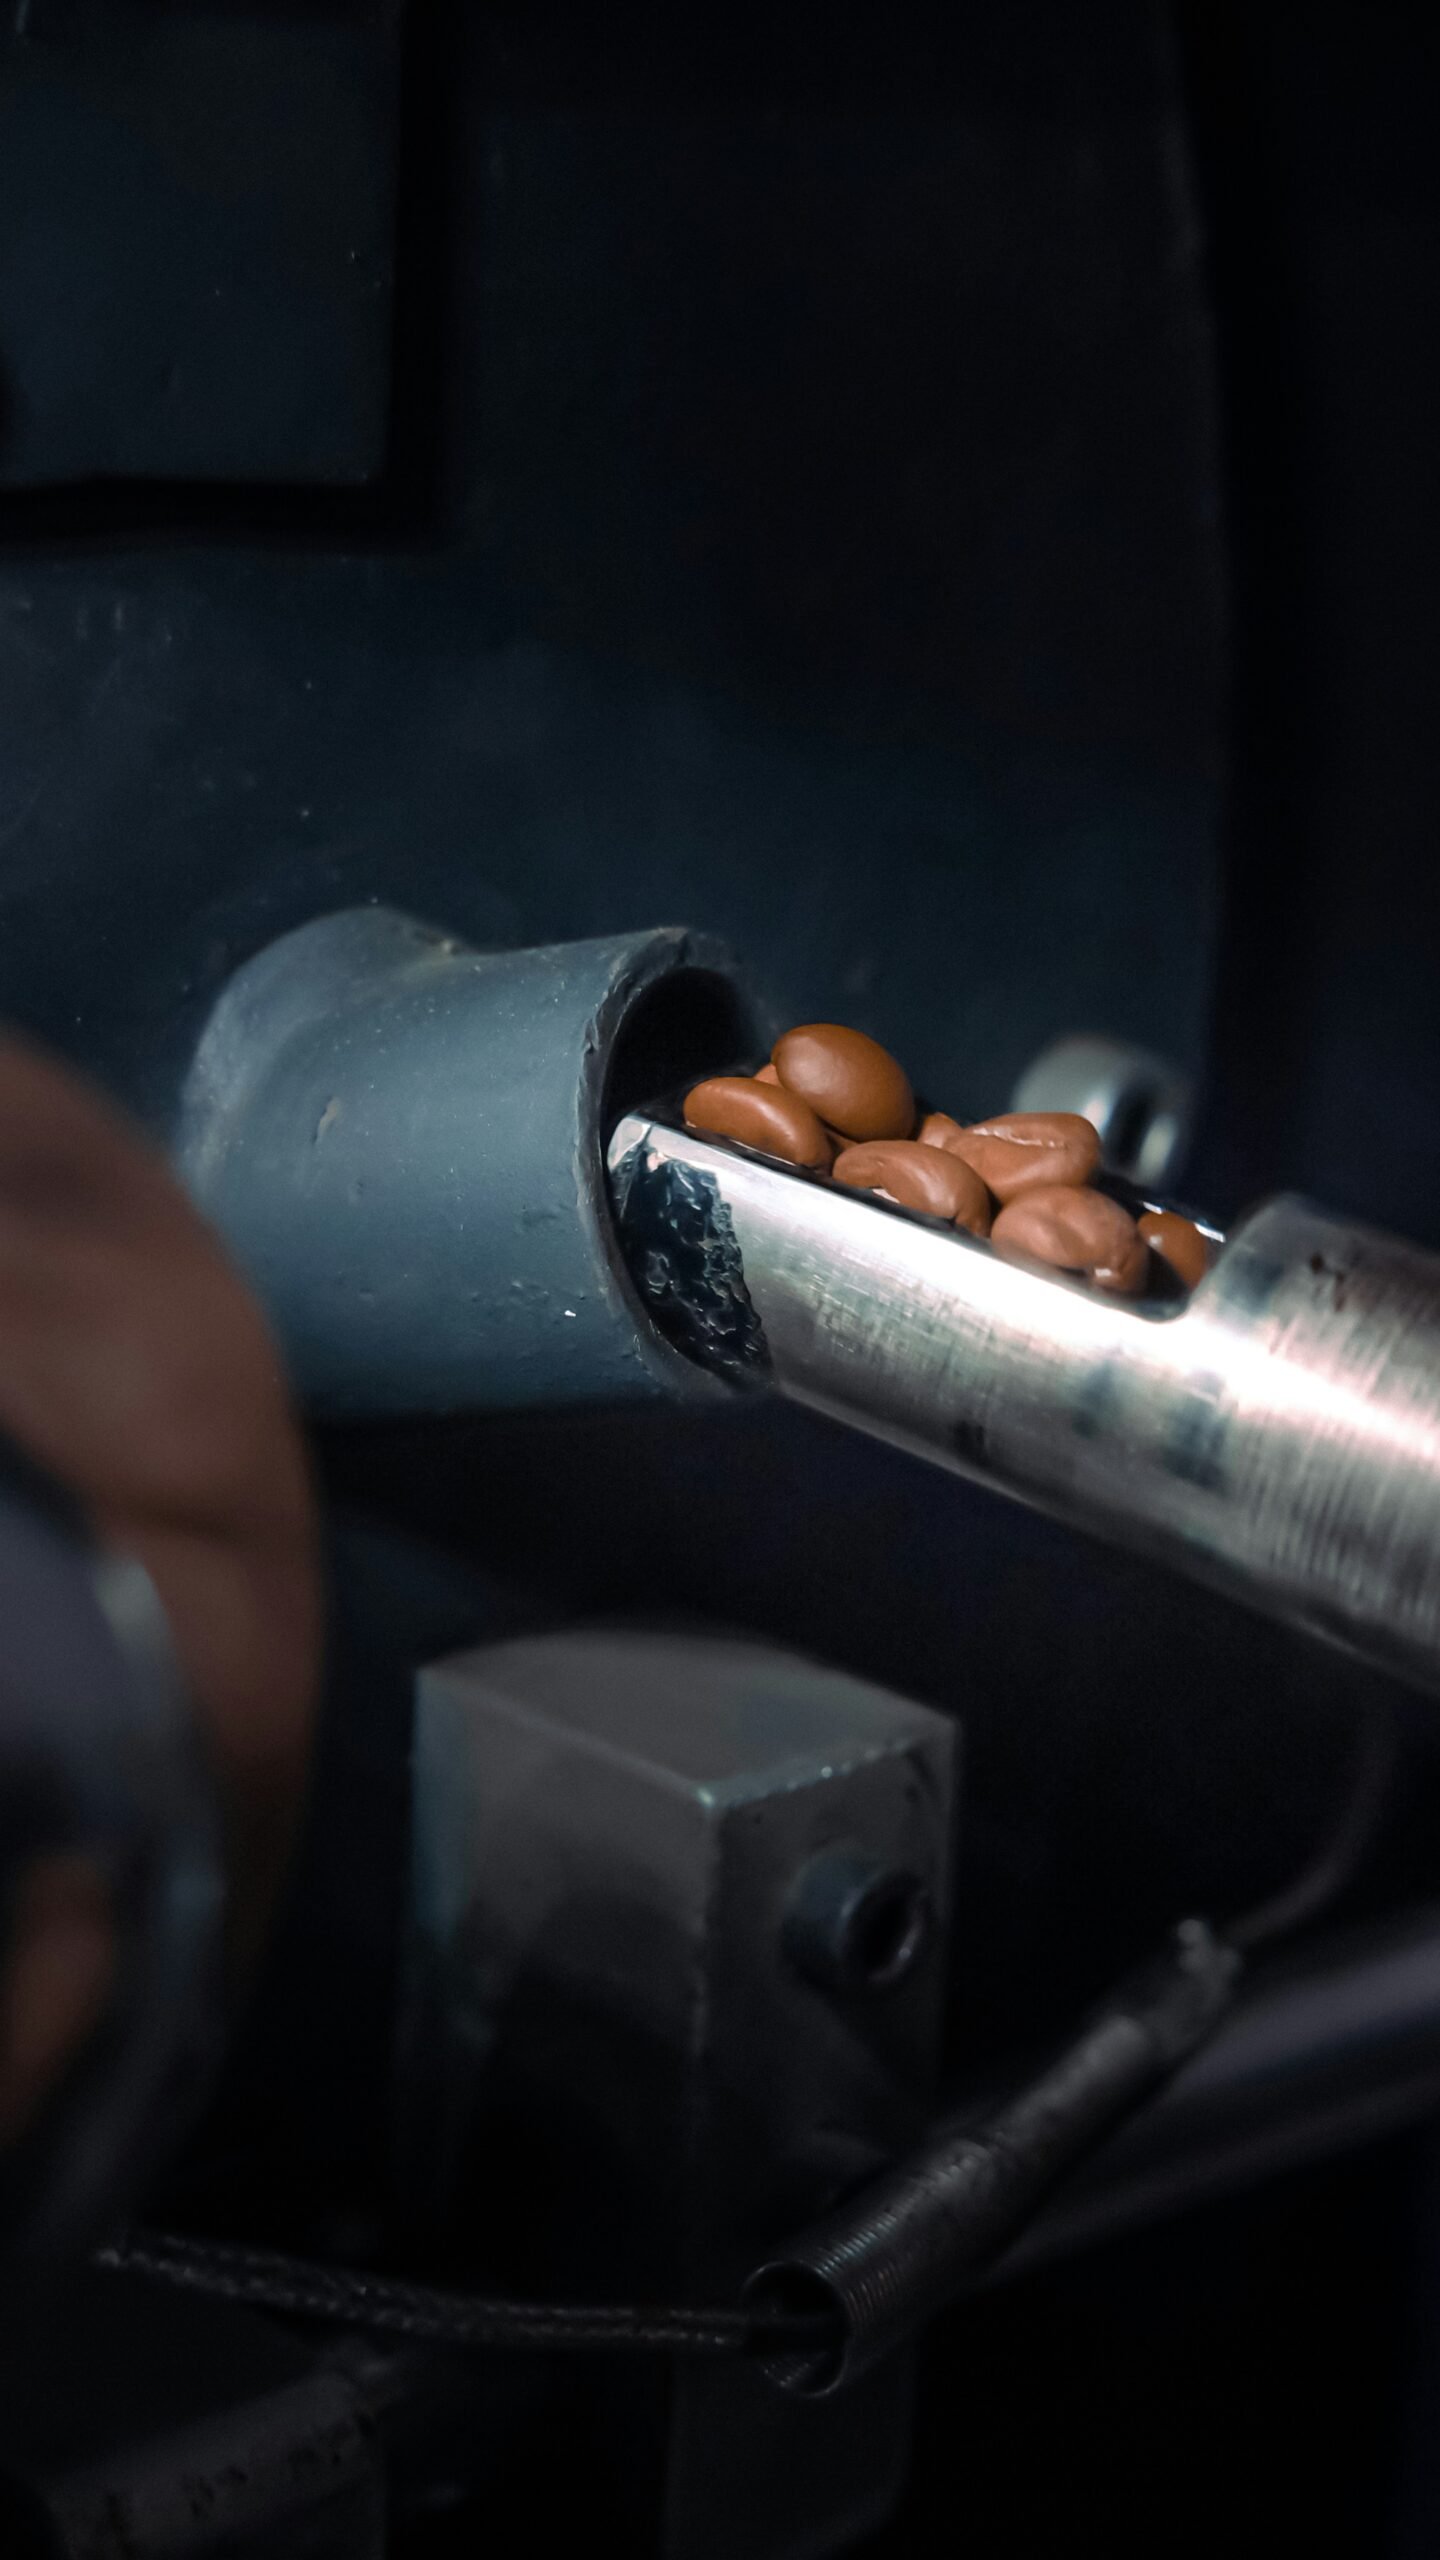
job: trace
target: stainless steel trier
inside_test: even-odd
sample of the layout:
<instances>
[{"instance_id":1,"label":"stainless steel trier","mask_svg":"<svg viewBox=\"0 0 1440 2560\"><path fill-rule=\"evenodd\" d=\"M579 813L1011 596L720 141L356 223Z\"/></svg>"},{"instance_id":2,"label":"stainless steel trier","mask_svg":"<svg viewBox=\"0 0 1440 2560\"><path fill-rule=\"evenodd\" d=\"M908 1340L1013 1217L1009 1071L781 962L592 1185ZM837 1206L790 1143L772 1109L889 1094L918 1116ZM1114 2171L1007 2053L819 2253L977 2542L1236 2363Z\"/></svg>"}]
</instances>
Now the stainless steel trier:
<instances>
[{"instance_id":1,"label":"stainless steel trier","mask_svg":"<svg viewBox=\"0 0 1440 2560\"><path fill-rule=\"evenodd\" d=\"M1222 1242L1212 1269L1185 1303L1124 1302L1072 1279L1000 1260L987 1245L934 1222L640 1112L619 1121L607 1151L620 1236L638 1294L690 1356L740 1382L748 1377L1072 1522L1164 1559L1426 1685L1440 1685L1440 1258L1283 1197L1256 1209Z\"/></svg>"}]
</instances>

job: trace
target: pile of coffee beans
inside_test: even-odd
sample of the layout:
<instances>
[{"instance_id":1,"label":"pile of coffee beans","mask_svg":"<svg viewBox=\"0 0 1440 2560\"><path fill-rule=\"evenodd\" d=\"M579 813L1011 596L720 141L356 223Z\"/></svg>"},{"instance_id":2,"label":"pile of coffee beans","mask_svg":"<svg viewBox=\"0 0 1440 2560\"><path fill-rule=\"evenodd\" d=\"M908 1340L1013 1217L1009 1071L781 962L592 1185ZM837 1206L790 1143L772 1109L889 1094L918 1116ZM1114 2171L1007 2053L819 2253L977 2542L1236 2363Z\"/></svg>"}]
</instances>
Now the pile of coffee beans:
<instances>
[{"instance_id":1,"label":"pile of coffee beans","mask_svg":"<svg viewBox=\"0 0 1440 2560\"><path fill-rule=\"evenodd\" d=\"M1132 1212L1093 1183L1099 1169L1099 1138L1088 1120L1070 1113L1010 1113L967 1125L940 1111L921 1112L902 1066L877 1042L845 1026L817 1022L787 1030L758 1074L709 1078L686 1095L686 1125L950 1223L988 1241L1004 1257L1083 1275L1099 1288L1128 1297L1193 1289L1207 1268L1208 1246L1199 1227L1172 1211Z\"/></svg>"}]
</instances>

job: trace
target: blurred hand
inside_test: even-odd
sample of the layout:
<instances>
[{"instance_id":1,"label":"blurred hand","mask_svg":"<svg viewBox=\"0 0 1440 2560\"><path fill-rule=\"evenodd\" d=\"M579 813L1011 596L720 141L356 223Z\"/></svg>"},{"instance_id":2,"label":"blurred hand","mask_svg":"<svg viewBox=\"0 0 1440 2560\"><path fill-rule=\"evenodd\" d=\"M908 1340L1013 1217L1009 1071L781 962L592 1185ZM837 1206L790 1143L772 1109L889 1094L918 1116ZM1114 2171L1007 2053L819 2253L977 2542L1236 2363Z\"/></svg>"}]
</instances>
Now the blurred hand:
<instances>
[{"instance_id":1,"label":"blurred hand","mask_svg":"<svg viewBox=\"0 0 1440 2560\"><path fill-rule=\"evenodd\" d=\"M243 1965L256 1951L281 1879L302 1796L319 1668L321 1625L315 1518L307 1467L276 1351L258 1306L160 1156L114 1107L70 1071L12 1037L0 1038L0 1429L79 1499L101 1540L135 1556L147 1569L162 1601L221 1789L229 1881L231 1954Z\"/></svg>"}]
</instances>

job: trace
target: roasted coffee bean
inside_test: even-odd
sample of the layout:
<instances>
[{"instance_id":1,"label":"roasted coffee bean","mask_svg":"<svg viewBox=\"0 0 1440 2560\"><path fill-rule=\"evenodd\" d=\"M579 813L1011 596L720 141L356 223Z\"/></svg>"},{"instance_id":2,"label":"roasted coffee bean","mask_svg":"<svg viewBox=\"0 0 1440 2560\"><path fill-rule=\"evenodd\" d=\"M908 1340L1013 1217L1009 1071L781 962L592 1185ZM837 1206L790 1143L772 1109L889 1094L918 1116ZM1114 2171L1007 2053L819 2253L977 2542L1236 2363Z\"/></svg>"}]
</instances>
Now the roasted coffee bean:
<instances>
[{"instance_id":1,"label":"roasted coffee bean","mask_svg":"<svg viewBox=\"0 0 1440 2560\"><path fill-rule=\"evenodd\" d=\"M1198 1226L1177 1213L1169 1211L1153 1211L1142 1214L1138 1221L1138 1232L1171 1269L1187 1290L1193 1289L1205 1275L1210 1261L1206 1241Z\"/></svg>"},{"instance_id":2,"label":"roasted coffee bean","mask_svg":"<svg viewBox=\"0 0 1440 2560\"><path fill-rule=\"evenodd\" d=\"M865 1143L844 1149L834 1162L834 1180L849 1187L874 1191L905 1207L926 1211L984 1237L990 1231L992 1204L984 1186L968 1165L944 1151L912 1141L894 1140Z\"/></svg>"},{"instance_id":3,"label":"roasted coffee bean","mask_svg":"<svg viewBox=\"0 0 1440 2560\"><path fill-rule=\"evenodd\" d=\"M712 1135L735 1140L757 1151L812 1170L829 1167L833 1147L813 1109L797 1095L747 1077L713 1077L699 1084L685 1097L684 1113L687 1126Z\"/></svg>"},{"instance_id":4,"label":"roasted coffee bean","mask_svg":"<svg viewBox=\"0 0 1440 2560\"><path fill-rule=\"evenodd\" d=\"M898 1062L880 1045L863 1034L839 1025L819 1023L800 1026L787 1032L775 1045L771 1056L782 1086L808 1103L824 1123L847 1139L859 1141L909 1138L915 1122L915 1106L910 1084Z\"/></svg>"},{"instance_id":5,"label":"roasted coffee bean","mask_svg":"<svg viewBox=\"0 0 1440 2560\"><path fill-rule=\"evenodd\" d=\"M948 1113L931 1111L924 1116L915 1134L918 1143L957 1153L953 1141L964 1138L965 1128Z\"/></svg>"},{"instance_id":6,"label":"roasted coffee bean","mask_svg":"<svg viewBox=\"0 0 1440 2560\"><path fill-rule=\"evenodd\" d=\"M1002 1205L1035 1188L1087 1184L1097 1169L1100 1152L1099 1136L1090 1122L1076 1113L1009 1113L963 1128L957 1137L942 1142L969 1163Z\"/></svg>"},{"instance_id":7,"label":"roasted coffee bean","mask_svg":"<svg viewBox=\"0 0 1440 2560\"><path fill-rule=\"evenodd\" d=\"M1142 1294L1148 1277L1149 1249L1130 1214L1105 1194L1068 1184L1029 1189L1001 1209L994 1222L991 1242L1006 1259L1038 1261L1065 1270L1085 1273L1100 1287L1124 1296Z\"/></svg>"}]
</instances>

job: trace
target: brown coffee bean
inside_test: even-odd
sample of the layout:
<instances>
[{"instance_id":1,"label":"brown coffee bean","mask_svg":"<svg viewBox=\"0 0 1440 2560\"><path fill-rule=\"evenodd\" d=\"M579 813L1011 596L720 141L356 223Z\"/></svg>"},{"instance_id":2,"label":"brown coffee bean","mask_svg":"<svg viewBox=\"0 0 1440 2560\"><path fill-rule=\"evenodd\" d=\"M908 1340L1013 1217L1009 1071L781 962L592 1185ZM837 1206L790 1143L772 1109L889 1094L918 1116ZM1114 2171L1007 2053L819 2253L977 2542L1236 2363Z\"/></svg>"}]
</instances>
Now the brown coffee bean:
<instances>
[{"instance_id":1,"label":"brown coffee bean","mask_svg":"<svg viewBox=\"0 0 1440 2560\"><path fill-rule=\"evenodd\" d=\"M963 1125L944 1112L929 1112L922 1120L915 1134L917 1142L952 1152L957 1152L954 1142L965 1137Z\"/></svg>"},{"instance_id":2,"label":"brown coffee bean","mask_svg":"<svg viewBox=\"0 0 1440 2560\"><path fill-rule=\"evenodd\" d=\"M754 1081L769 1086L779 1086L780 1078L773 1064L768 1063L756 1071Z\"/></svg>"},{"instance_id":3,"label":"brown coffee bean","mask_svg":"<svg viewBox=\"0 0 1440 2560\"><path fill-rule=\"evenodd\" d=\"M1206 1240L1198 1227L1178 1213L1167 1211L1145 1212L1138 1220L1138 1232L1174 1272L1186 1289L1193 1289L1205 1275L1210 1262Z\"/></svg>"},{"instance_id":4,"label":"brown coffee bean","mask_svg":"<svg viewBox=\"0 0 1440 2560\"><path fill-rule=\"evenodd\" d=\"M820 1023L790 1029L774 1046L772 1060L783 1088L805 1100L826 1125L850 1140L908 1139L915 1122L914 1097L902 1067L885 1049L865 1035L840 1025Z\"/></svg>"},{"instance_id":5,"label":"brown coffee bean","mask_svg":"<svg viewBox=\"0 0 1440 2560\"><path fill-rule=\"evenodd\" d=\"M834 1180L849 1187L875 1191L905 1207L926 1211L984 1237L990 1230L992 1204L983 1184L967 1164L939 1149L910 1141L893 1140L866 1143L844 1149L833 1165Z\"/></svg>"},{"instance_id":6,"label":"brown coffee bean","mask_svg":"<svg viewBox=\"0 0 1440 2560\"><path fill-rule=\"evenodd\" d=\"M687 1126L715 1136L736 1140L762 1153L813 1170L830 1166L832 1146L815 1113L804 1100L778 1086L764 1086L755 1078L724 1076L704 1080L685 1097L684 1114Z\"/></svg>"},{"instance_id":7,"label":"brown coffee bean","mask_svg":"<svg viewBox=\"0 0 1440 2560\"><path fill-rule=\"evenodd\" d=\"M1031 1188L1001 1208L992 1228L992 1243L1006 1259L1038 1261L1064 1270L1084 1272L1101 1288L1123 1295L1140 1295L1146 1284L1150 1251L1129 1213L1105 1194L1068 1184Z\"/></svg>"},{"instance_id":8,"label":"brown coffee bean","mask_svg":"<svg viewBox=\"0 0 1440 2560\"><path fill-rule=\"evenodd\" d=\"M1090 1122L1076 1113L1008 1113L965 1128L947 1144L970 1164L1002 1205L1035 1188L1088 1183L1099 1164L1099 1136Z\"/></svg>"}]
</instances>

